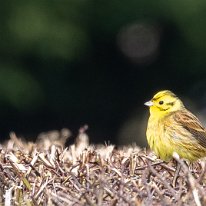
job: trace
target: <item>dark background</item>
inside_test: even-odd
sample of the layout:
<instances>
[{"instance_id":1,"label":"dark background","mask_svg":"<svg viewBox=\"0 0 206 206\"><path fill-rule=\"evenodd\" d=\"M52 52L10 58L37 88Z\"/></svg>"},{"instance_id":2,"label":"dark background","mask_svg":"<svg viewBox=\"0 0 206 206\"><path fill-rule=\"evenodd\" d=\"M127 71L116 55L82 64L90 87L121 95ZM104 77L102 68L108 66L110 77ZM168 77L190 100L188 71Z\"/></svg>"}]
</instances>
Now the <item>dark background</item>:
<instances>
[{"instance_id":1,"label":"dark background","mask_svg":"<svg viewBox=\"0 0 206 206\"><path fill-rule=\"evenodd\" d=\"M189 108L204 114L206 101L206 1L170 0L165 1L117 0L102 1L96 0L80 0L58 1L46 0L24 1L1 1L0 14L0 135L3 140L8 137L10 131L14 131L28 139L35 138L41 132L65 127L71 129L74 137L83 124L89 124L88 132L91 142L98 143L110 142L120 144L128 144L135 141L137 144L144 145L146 123L148 116L148 112L143 103L151 98L154 92L163 89L170 89L180 96Z\"/></svg>"}]
</instances>

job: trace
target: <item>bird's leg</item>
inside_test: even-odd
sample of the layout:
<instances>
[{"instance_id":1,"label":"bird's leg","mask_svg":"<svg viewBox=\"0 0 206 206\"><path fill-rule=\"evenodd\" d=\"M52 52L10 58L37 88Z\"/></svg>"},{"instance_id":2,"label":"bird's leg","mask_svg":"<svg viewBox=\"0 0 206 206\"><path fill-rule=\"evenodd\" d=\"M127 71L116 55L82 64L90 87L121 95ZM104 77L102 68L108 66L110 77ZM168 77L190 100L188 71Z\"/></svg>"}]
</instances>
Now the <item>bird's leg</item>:
<instances>
[{"instance_id":1,"label":"bird's leg","mask_svg":"<svg viewBox=\"0 0 206 206\"><path fill-rule=\"evenodd\" d=\"M181 167L180 163L179 163L176 161L177 166L175 172L172 183L173 188L174 187L176 187L176 184L177 180Z\"/></svg>"}]
</instances>

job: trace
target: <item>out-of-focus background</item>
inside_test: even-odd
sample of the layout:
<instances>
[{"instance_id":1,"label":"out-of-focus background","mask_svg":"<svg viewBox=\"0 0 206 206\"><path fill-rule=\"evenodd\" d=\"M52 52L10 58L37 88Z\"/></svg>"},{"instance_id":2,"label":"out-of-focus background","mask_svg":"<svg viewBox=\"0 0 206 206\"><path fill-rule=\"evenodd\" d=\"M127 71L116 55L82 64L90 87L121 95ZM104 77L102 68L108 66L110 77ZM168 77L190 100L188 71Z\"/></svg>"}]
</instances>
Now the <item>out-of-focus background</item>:
<instances>
[{"instance_id":1,"label":"out-of-focus background","mask_svg":"<svg viewBox=\"0 0 206 206\"><path fill-rule=\"evenodd\" d=\"M140 145L145 145L145 130L149 110L142 104L151 98L154 93L161 89L170 89L182 98L187 106L194 111L204 114L206 104L206 1L184 0L180 1L174 0L161 1L127 0L111 0L107 1L81 0L57 1L46 0L26 1L6 1L1 3L0 12L0 139L8 138L9 131L13 131L28 138L33 138L40 132L66 127L71 129L74 135L82 125L89 124L88 132L91 142L96 143L112 142L118 144L128 144L135 142Z\"/></svg>"}]
</instances>

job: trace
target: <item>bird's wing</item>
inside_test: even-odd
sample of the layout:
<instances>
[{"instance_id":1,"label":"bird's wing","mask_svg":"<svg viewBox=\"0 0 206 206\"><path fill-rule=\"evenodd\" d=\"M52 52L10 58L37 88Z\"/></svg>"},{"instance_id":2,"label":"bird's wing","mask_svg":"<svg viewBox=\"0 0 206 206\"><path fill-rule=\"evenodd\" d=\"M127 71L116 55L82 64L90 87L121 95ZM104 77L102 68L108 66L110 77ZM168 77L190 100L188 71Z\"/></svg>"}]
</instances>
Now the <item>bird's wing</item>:
<instances>
[{"instance_id":1,"label":"bird's wing","mask_svg":"<svg viewBox=\"0 0 206 206\"><path fill-rule=\"evenodd\" d=\"M175 113L173 116L174 120L186 130L190 133L191 133L193 137L197 140L200 145L206 148L206 131L204 127L203 127L201 123L196 116L192 114L192 113L185 109L185 110L180 111L176 112Z\"/></svg>"}]
</instances>

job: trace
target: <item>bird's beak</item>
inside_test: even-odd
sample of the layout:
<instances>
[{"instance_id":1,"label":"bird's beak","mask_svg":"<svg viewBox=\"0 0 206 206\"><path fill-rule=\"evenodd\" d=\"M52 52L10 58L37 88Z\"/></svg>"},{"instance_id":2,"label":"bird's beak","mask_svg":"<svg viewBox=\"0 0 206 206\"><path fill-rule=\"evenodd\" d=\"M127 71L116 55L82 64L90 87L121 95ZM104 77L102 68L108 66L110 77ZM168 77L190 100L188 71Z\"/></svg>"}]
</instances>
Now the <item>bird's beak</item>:
<instances>
[{"instance_id":1,"label":"bird's beak","mask_svg":"<svg viewBox=\"0 0 206 206\"><path fill-rule=\"evenodd\" d=\"M147 101L149 102L145 102L144 105L149 106L149 107L154 105L155 104L151 101Z\"/></svg>"}]
</instances>

